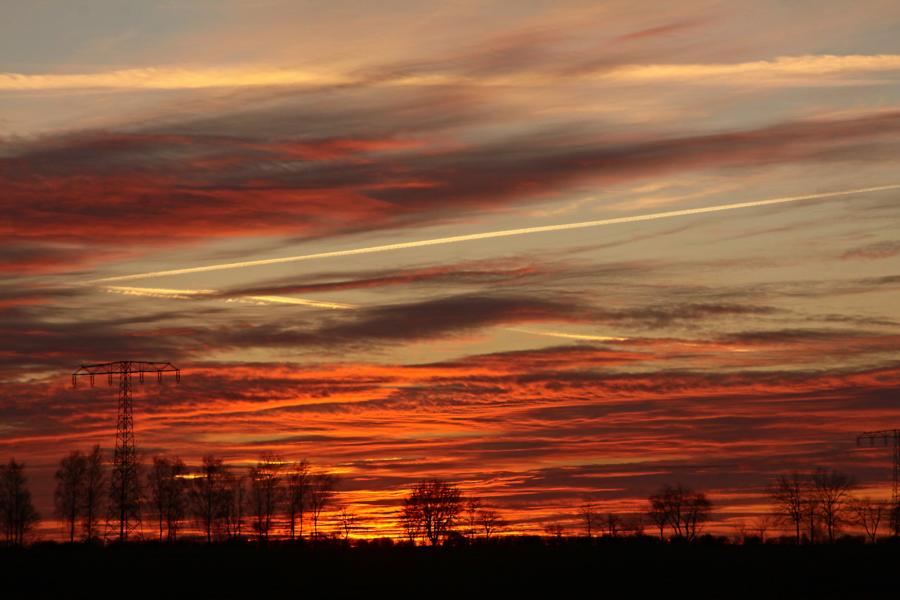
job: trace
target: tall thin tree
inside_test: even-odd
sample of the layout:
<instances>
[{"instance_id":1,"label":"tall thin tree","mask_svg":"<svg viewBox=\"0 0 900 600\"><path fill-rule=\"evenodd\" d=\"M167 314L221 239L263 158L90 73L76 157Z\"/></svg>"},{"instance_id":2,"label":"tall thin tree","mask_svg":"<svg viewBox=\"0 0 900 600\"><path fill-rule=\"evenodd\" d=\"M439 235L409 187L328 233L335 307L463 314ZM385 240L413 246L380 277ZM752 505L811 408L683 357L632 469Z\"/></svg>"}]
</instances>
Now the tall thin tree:
<instances>
[{"instance_id":1,"label":"tall thin tree","mask_svg":"<svg viewBox=\"0 0 900 600\"><path fill-rule=\"evenodd\" d=\"M850 476L832 469L818 469L813 475L812 480L822 522L825 527L829 542L834 542L837 530L846 518L847 506L854 483Z\"/></svg>"},{"instance_id":2,"label":"tall thin tree","mask_svg":"<svg viewBox=\"0 0 900 600\"><path fill-rule=\"evenodd\" d=\"M304 459L290 466L286 479L286 515L288 520L289 534L292 540L296 539L298 528L300 538L303 538L303 529L304 513L309 501L311 482L310 463Z\"/></svg>"},{"instance_id":3,"label":"tall thin tree","mask_svg":"<svg viewBox=\"0 0 900 600\"><path fill-rule=\"evenodd\" d=\"M772 500L775 515L781 522L788 523L793 527L796 543L801 543L801 534L806 512L805 510L806 498L809 492L808 483L801 474L795 471L789 475L782 475L777 478L769 493Z\"/></svg>"},{"instance_id":4,"label":"tall thin tree","mask_svg":"<svg viewBox=\"0 0 900 600\"><path fill-rule=\"evenodd\" d=\"M103 501L107 496L106 486L107 478L102 451L99 445L95 445L85 458L86 462L84 497L84 503L82 513L82 524L85 537L89 542L97 537L97 524L103 509Z\"/></svg>"},{"instance_id":5,"label":"tall thin tree","mask_svg":"<svg viewBox=\"0 0 900 600\"><path fill-rule=\"evenodd\" d=\"M0 531L3 535L7 545L23 545L27 537L33 530L39 520L39 516L33 505L30 491L27 487L27 479L24 473L25 463L16 461L12 457L6 465L0 465Z\"/></svg>"},{"instance_id":6,"label":"tall thin tree","mask_svg":"<svg viewBox=\"0 0 900 600\"><path fill-rule=\"evenodd\" d=\"M203 456L202 462L198 476L193 479L190 494L192 511L205 536L208 544L212 542L222 515L222 497L223 479L225 471L222 459L211 455Z\"/></svg>"},{"instance_id":7,"label":"tall thin tree","mask_svg":"<svg viewBox=\"0 0 900 600\"><path fill-rule=\"evenodd\" d=\"M253 526L256 531L260 542L267 542L274 525L274 519L280 507L282 498L282 484L281 472L285 462L275 454L265 454L259 461L256 466L251 469L250 481L251 489L251 499L254 519Z\"/></svg>"},{"instance_id":8,"label":"tall thin tree","mask_svg":"<svg viewBox=\"0 0 900 600\"><path fill-rule=\"evenodd\" d=\"M87 470L87 457L80 451L76 450L71 452L61 460L58 468L54 476L56 483L54 498L55 515L65 523L70 543L75 541L76 527L84 508L85 479Z\"/></svg>"},{"instance_id":9,"label":"tall thin tree","mask_svg":"<svg viewBox=\"0 0 900 600\"><path fill-rule=\"evenodd\" d=\"M329 473L318 473L312 476L312 480L309 497L309 505L313 522L313 538L318 540L319 524L322 513L333 501L335 494L335 490L337 483L337 477Z\"/></svg>"}]
</instances>

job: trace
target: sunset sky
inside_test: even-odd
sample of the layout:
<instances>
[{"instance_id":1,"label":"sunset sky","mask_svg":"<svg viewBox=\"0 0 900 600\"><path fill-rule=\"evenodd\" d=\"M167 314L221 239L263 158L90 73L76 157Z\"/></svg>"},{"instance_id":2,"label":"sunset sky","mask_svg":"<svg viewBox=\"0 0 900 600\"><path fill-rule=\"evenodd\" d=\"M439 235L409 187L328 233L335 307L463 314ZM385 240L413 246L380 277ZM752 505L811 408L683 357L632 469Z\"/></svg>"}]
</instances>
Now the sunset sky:
<instances>
[{"instance_id":1,"label":"sunset sky","mask_svg":"<svg viewBox=\"0 0 900 600\"><path fill-rule=\"evenodd\" d=\"M129 359L172 362L183 370L182 382L147 383L136 397L135 435L142 454L176 454L192 465L209 452L244 466L270 450L341 474L341 496L375 528L388 527L398 501L421 478L446 477L500 510L517 531L536 531L559 518L574 530L578 505L590 499L604 511L634 511L663 483L680 483L708 492L716 507L714 530L724 531L766 509L765 487L776 474L828 465L855 475L865 495L889 495L889 450L856 448L857 432L900 427L900 3L892 1L826 2L394 2L14 0L0 6L0 458L24 459L40 513L50 519L54 466L70 450L115 444L116 388L71 388L70 375L80 364ZM622 222L627 217L786 198L789 202ZM551 225L617 220L553 232ZM543 227L514 235L477 234Z\"/></svg>"}]
</instances>

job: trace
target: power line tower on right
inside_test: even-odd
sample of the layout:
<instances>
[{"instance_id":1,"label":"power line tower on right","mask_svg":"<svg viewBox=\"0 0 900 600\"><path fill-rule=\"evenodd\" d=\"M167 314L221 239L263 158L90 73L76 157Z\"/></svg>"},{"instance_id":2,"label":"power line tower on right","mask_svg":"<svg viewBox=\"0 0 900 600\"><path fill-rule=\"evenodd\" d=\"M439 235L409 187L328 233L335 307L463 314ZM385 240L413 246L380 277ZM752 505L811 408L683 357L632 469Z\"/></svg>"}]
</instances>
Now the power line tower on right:
<instances>
[{"instance_id":1,"label":"power line tower on right","mask_svg":"<svg viewBox=\"0 0 900 600\"><path fill-rule=\"evenodd\" d=\"M888 430L884 430L865 432L857 436L857 446L862 446L864 441L868 441L868 446L875 446L877 442L887 446L892 445L893 461L893 474L891 504L891 524L895 536L900 534L900 429L892 429Z\"/></svg>"}]
</instances>

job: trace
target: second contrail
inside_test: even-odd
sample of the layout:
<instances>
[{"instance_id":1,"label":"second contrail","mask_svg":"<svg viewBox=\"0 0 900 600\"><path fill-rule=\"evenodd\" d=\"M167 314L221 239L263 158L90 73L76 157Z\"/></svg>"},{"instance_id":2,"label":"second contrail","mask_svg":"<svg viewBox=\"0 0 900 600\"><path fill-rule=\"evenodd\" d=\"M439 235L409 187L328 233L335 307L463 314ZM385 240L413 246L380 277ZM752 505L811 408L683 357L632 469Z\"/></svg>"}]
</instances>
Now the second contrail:
<instances>
[{"instance_id":1,"label":"second contrail","mask_svg":"<svg viewBox=\"0 0 900 600\"><path fill-rule=\"evenodd\" d=\"M560 231L646 221L788 203L800 201L876 192L900 188L900 184L892 184L858 189L818 193L704 207L571 223L502 230L382 245L293 256L200 266L102 278L89 281L89 283L103 283L151 278L281 264L327 258L348 256L489 239L539 233Z\"/></svg>"}]
</instances>

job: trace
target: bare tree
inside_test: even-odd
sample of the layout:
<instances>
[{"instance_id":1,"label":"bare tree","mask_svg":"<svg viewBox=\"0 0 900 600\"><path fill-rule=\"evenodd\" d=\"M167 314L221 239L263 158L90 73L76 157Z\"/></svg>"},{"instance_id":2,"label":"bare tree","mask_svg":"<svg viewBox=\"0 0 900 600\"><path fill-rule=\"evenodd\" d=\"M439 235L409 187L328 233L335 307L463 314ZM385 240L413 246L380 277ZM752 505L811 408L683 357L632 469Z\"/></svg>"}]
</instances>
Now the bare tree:
<instances>
[{"instance_id":1,"label":"bare tree","mask_svg":"<svg viewBox=\"0 0 900 600\"><path fill-rule=\"evenodd\" d=\"M790 476L781 475L777 478L775 483L771 488L769 494L773 502L775 515L782 523L790 523L793 527L797 543L801 543L801 527L807 515L807 508L809 492L809 485L802 475L794 471Z\"/></svg>"},{"instance_id":2,"label":"bare tree","mask_svg":"<svg viewBox=\"0 0 900 600\"><path fill-rule=\"evenodd\" d=\"M227 537L233 539L239 539L242 534L244 512L247 501L247 477L226 469L223 479L222 501L224 530Z\"/></svg>"},{"instance_id":3,"label":"bare tree","mask_svg":"<svg viewBox=\"0 0 900 600\"><path fill-rule=\"evenodd\" d=\"M309 493L309 505L313 521L313 538L318 539L318 530L320 518L323 512L333 501L337 484L337 477L329 473L318 473L312 475Z\"/></svg>"},{"instance_id":4,"label":"bare tree","mask_svg":"<svg viewBox=\"0 0 900 600\"><path fill-rule=\"evenodd\" d=\"M54 496L55 515L63 520L67 528L70 543L74 542L76 526L84 508L84 498L85 478L87 467L87 460L84 454L76 449L62 459L55 474L56 484Z\"/></svg>"},{"instance_id":5,"label":"bare tree","mask_svg":"<svg viewBox=\"0 0 900 600\"><path fill-rule=\"evenodd\" d=\"M161 456L154 456L151 460L150 469L148 473L148 485L150 497L150 501L157 515L158 529L158 539L162 542L164 534L166 498L168 494L167 488L172 477L171 464L168 458Z\"/></svg>"},{"instance_id":6,"label":"bare tree","mask_svg":"<svg viewBox=\"0 0 900 600\"><path fill-rule=\"evenodd\" d=\"M755 517L750 524L750 529L753 533L753 534L759 538L761 542L765 543L767 534L772 524L772 520L771 515L766 514L762 514Z\"/></svg>"},{"instance_id":7,"label":"bare tree","mask_svg":"<svg viewBox=\"0 0 900 600\"><path fill-rule=\"evenodd\" d=\"M99 445L95 445L85 458L86 462L84 485L84 503L82 513L82 524L85 537L89 542L97 537L97 523L102 510L102 501L107 495L107 476L103 461L103 454Z\"/></svg>"},{"instance_id":8,"label":"bare tree","mask_svg":"<svg viewBox=\"0 0 900 600\"><path fill-rule=\"evenodd\" d=\"M745 543L750 539L757 539L764 543L766 540L766 535L768 530L771 525L771 515L763 514L748 520L742 520L734 525L737 540L741 543Z\"/></svg>"},{"instance_id":9,"label":"bare tree","mask_svg":"<svg viewBox=\"0 0 900 600\"><path fill-rule=\"evenodd\" d=\"M187 467L180 457L174 457L171 461L171 477L166 492L166 499L164 505L167 534L167 540L173 542L177 540L177 536L187 512Z\"/></svg>"},{"instance_id":10,"label":"bare tree","mask_svg":"<svg viewBox=\"0 0 900 600\"><path fill-rule=\"evenodd\" d=\"M250 481L251 489L251 503L253 510L254 521L253 525L261 542L268 541L270 533L273 527L274 518L278 511L282 499L281 476L284 461L274 454L265 454L260 460L255 467L251 469Z\"/></svg>"},{"instance_id":11,"label":"bare tree","mask_svg":"<svg viewBox=\"0 0 900 600\"><path fill-rule=\"evenodd\" d=\"M410 503L408 497L404 502L404 504L400 511L399 519L406 534L407 539L412 545L422 534L422 517L418 505Z\"/></svg>"},{"instance_id":12,"label":"bare tree","mask_svg":"<svg viewBox=\"0 0 900 600\"><path fill-rule=\"evenodd\" d=\"M311 483L310 465L305 459L292 465L286 477L286 504L290 538L295 539L298 520L299 522L299 538L303 538L303 530L304 512L309 502L309 494Z\"/></svg>"},{"instance_id":13,"label":"bare tree","mask_svg":"<svg viewBox=\"0 0 900 600\"><path fill-rule=\"evenodd\" d=\"M650 497L650 507L647 512L647 516L652 524L657 528L660 541L664 539L665 529L668 523L668 513L665 505L661 498L657 499L655 495Z\"/></svg>"},{"instance_id":14,"label":"bare tree","mask_svg":"<svg viewBox=\"0 0 900 600\"><path fill-rule=\"evenodd\" d=\"M712 508L711 501L701 492L696 492L680 485L672 486L666 485L656 494L652 495L649 499L651 506L650 517L664 517L663 522L672 528L675 536L685 538L690 541L695 539L701 529L704 522L709 518ZM660 529L662 536L662 527Z\"/></svg>"},{"instance_id":15,"label":"bare tree","mask_svg":"<svg viewBox=\"0 0 900 600\"><path fill-rule=\"evenodd\" d=\"M586 502L579 507L579 514L584 524L588 538L593 538L593 532L599 520L599 515L594 504L590 502Z\"/></svg>"},{"instance_id":16,"label":"bare tree","mask_svg":"<svg viewBox=\"0 0 900 600\"><path fill-rule=\"evenodd\" d=\"M12 457L6 465L0 465L0 529L7 545L23 545L27 537L39 520L39 516L32 503L30 490L26 487L27 479L24 474L25 463L16 461Z\"/></svg>"},{"instance_id":17,"label":"bare tree","mask_svg":"<svg viewBox=\"0 0 900 600\"><path fill-rule=\"evenodd\" d=\"M223 493L226 470L221 459L211 455L203 456L202 463L198 476L193 478L190 494L192 512L205 534L207 543L211 543L223 514Z\"/></svg>"},{"instance_id":18,"label":"bare tree","mask_svg":"<svg viewBox=\"0 0 900 600\"><path fill-rule=\"evenodd\" d=\"M560 523L550 523L544 526L544 531L548 536L556 538L559 542L566 533L565 527Z\"/></svg>"},{"instance_id":19,"label":"bare tree","mask_svg":"<svg viewBox=\"0 0 900 600\"><path fill-rule=\"evenodd\" d=\"M184 517L186 501L186 467L183 461L176 457L171 459L160 456L153 457L148 477L148 484L150 499L157 516L159 541L165 538L170 541L176 541L178 530Z\"/></svg>"},{"instance_id":20,"label":"bare tree","mask_svg":"<svg viewBox=\"0 0 900 600\"><path fill-rule=\"evenodd\" d=\"M487 508L479 511L478 516L478 520L485 538L485 539L489 539L507 525L505 521L496 510Z\"/></svg>"},{"instance_id":21,"label":"bare tree","mask_svg":"<svg viewBox=\"0 0 900 600\"><path fill-rule=\"evenodd\" d=\"M845 514L850 493L854 483L851 477L845 474L832 470L819 469L813 474L812 481L820 515L830 543L834 541L836 532L845 518Z\"/></svg>"},{"instance_id":22,"label":"bare tree","mask_svg":"<svg viewBox=\"0 0 900 600\"><path fill-rule=\"evenodd\" d=\"M467 530L466 533L470 540L474 540L478 529L479 519L479 511L481 508L481 500L477 498L470 498L465 503L465 510Z\"/></svg>"},{"instance_id":23,"label":"bare tree","mask_svg":"<svg viewBox=\"0 0 900 600\"><path fill-rule=\"evenodd\" d=\"M848 510L854 522L863 527L870 542L875 543L879 526L889 515L890 510L888 504L868 497L861 498L851 498L848 503Z\"/></svg>"},{"instance_id":24,"label":"bare tree","mask_svg":"<svg viewBox=\"0 0 900 600\"><path fill-rule=\"evenodd\" d=\"M346 506L342 506L338 514L339 525L345 542L348 542L351 535L357 528L358 524L358 516L354 513Z\"/></svg>"},{"instance_id":25,"label":"bare tree","mask_svg":"<svg viewBox=\"0 0 900 600\"><path fill-rule=\"evenodd\" d=\"M462 492L456 485L437 479L433 479L418 483L413 489L409 497L405 498L405 505L408 515L418 520L418 529L434 547L444 541L452 531L463 508Z\"/></svg>"},{"instance_id":26,"label":"bare tree","mask_svg":"<svg viewBox=\"0 0 900 600\"><path fill-rule=\"evenodd\" d=\"M807 528L807 538L809 543L815 543L820 536L821 532L820 526L821 522L819 507L819 500L812 487L809 493L804 497L803 504L804 518Z\"/></svg>"},{"instance_id":27,"label":"bare tree","mask_svg":"<svg viewBox=\"0 0 900 600\"><path fill-rule=\"evenodd\" d=\"M622 519L616 513L607 513L605 518L606 534L607 536L615 538L621 531L623 527Z\"/></svg>"}]
</instances>

